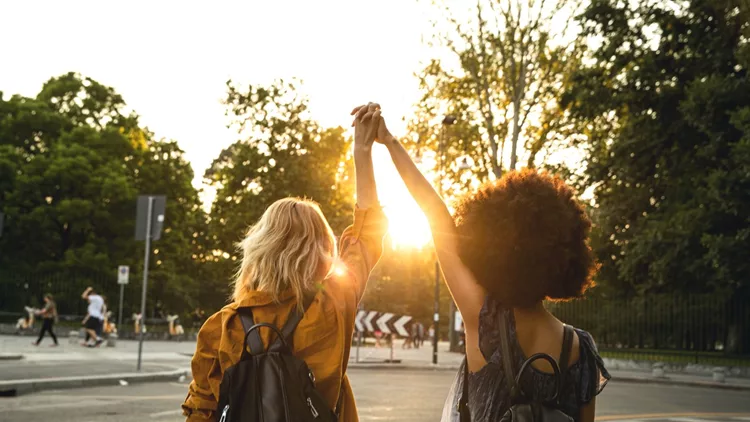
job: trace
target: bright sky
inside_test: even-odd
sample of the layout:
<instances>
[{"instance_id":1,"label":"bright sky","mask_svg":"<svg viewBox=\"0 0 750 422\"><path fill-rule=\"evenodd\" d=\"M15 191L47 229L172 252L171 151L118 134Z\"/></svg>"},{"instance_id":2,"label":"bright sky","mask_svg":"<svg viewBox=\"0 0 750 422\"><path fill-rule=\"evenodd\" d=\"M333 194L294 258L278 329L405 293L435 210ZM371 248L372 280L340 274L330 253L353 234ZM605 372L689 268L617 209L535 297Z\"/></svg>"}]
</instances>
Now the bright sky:
<instances>
[{"instance_id":1,"label":"bright sky","mask_svg":"<svg viewBox=\"0 0 750 422\"><path fill-rule=\"evenodd\" d=\"M436 12L426 0L382 0L377 2L357 0L302 0L189 2L181 1L28 1L0 2L0 92L34 96L48 78L74 70L115 88L156 135L177 140L191 162L196 174L195 185L200 187L203 172L222 149L235 140L235 134L226 128L221 101L228 78L245 83L267 83L276 78L300 77L305 83L304 92L310 97L312 116L326 126L349 125L348 111L356 104L373 100L381 103L394 135L404 133L402 118L418 98L417 82L413 74L432 53L421 40L430 31L429 14ZM389 213L392 234L398 243L425 244L429 239L428 227L383 151L377 151L376 158L381 201Z\"/></svg>"}]
</instances>

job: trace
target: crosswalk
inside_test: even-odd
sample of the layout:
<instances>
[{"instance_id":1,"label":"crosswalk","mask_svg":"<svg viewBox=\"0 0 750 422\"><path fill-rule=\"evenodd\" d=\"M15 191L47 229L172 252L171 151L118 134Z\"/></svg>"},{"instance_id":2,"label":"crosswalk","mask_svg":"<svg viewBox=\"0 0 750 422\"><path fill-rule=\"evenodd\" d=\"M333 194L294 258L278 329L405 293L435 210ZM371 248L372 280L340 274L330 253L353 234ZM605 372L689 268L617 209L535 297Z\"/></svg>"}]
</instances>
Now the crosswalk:
<instances>
[{"instance_id":1,"label":"crosswalk","mask_svg":"<svg viewBox=\"0 0 750 422\"><path fill-rule=\"evenodd\" d=\"M743 415L720 413L711 414L707 413L705 414L675 415L663 414L627 415L609 415L595 418L597 422L750 422L750 414Z\"/></svg>"}]
</instances>

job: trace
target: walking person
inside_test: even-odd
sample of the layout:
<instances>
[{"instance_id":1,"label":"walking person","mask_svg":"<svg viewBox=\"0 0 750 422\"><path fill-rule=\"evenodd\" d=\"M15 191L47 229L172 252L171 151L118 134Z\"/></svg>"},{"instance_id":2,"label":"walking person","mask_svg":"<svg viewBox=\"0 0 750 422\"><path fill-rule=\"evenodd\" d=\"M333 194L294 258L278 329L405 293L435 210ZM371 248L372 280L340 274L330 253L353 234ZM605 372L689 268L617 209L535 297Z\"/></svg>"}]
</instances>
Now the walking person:
<instances>
[{"instance_id":1,"label":"walking person","mask_svg":"<svg viewBox=\"0 0 750 422\"><path fill-rule=\"evenodd\" d=\"M567 326L544 308L544 299L563 301L581 297L592 284L596 265L589 243L590 221L572 189L558 178L531 170L507 172L501 179L485 183L477 192L463 197L456 210L455 220L442 200L416 166L403 146L390 133L381 116L372 124L378 124L377 142L384 144L406 186L428 219L441 269L445 280L464 321L466 344L466 357L444 407L443 421L496 421L511 417L507 412L523 397L539 408L552 400L554 412L561 412L576 421L594 422L595 399L610 378L591 336L585 331ZM355 120L364 122L374 117L369 110L380 108L376 103L354 108ZM529 362L527 357L545 354L549 360ZM518 374L519 369L530 363L533 368Z\"/></svg>"},{"instance_id":2,"label":"walking person","mask_svg":"<svg viewBox=\"0 0 750 422\"><path fill-rule=\"evenodd\" d=\"M37 341L32 343L34 346L38 346L41 342L46 332L48 332L52 338L54 343L49 346L55 347L59 346L57 338L53 330L53 326L57 322L58 316L57 308L52 295L47 293L44 297L45 307L36 314L42 317L43 323Z\"/></svg>"},{"instance_id":3,"label":"walking person","mask_svg":"<svg viewBox=\"0 0 750 422\"><path fill-rule=\"evenodd\" d=\"M84 319L83 324L87 333L87 337L83 344L84 346L93 347L97 347L101 345L103 341L101 337L103 326L104 314L103 316L104 302L102 296L98 295L92 287L88 287L82 294L82 298L88 301L87 315ZM89 342L94 339L93 343Z\"/></svg>"},{"instance_id":4,"label":"walking person","mask_svg":"<svg viewBox=\"0 0 750 422\"><path fill-rule=\"evenodd\" d=\"M357 201L352 225L343 232L338 243L318 204L308 200L293 198L280 199L269 206L239 244L241 259L230 304L208 318L200 330L192 363L192 380L183 408L188 422L253 420L248 413L255 415L261 410L267 411L269 420L283 420L277 415L286 415L286 420L329 420L330 411L336 413L339 421L358 421L354 396L346 373L354 330L354 321L370 272L381 256L387 221L378 201L371 153L374 131L372 125L366 133L362 125L356 124L354 139L354 153ZM235 406L218 406L224 399L223 379L236 368L262 355L268 348L281 347L287 362L302 360L310 370L309 378L315 386L306 392L306 405L302 394L287 393L287 389L299 389L299 377L294 378L298 383L280 382L274 388L248 380L239 395L243 399ZM250 330L245 343L245 332L250 324L265 324L262 330ZM264 379L272 379L279 370L269 370ZM276 392L275 388L284 389L271 399L263 393ZM287 406L289 401L304 400L299 406ZM260 397L276 404L264 406ZM309 412L303 417L295 417L294 412ZM280 338L274 333L274 328L282 331ZM325 408L314 401L312 397L324 403ZM297 377L297 370L289 376Z\"/></svg>"},{"instance_id":5,"label":"walking person","mask_svg":"<svg viewBox=\"0 0 750 422\"><path fill-rule=\"evenodd\" d=\"M417 329L416 348L420 348L423 345L425 337L425 330L424 325L420 322L416 322Z\"/></svg>"}]
</instances>

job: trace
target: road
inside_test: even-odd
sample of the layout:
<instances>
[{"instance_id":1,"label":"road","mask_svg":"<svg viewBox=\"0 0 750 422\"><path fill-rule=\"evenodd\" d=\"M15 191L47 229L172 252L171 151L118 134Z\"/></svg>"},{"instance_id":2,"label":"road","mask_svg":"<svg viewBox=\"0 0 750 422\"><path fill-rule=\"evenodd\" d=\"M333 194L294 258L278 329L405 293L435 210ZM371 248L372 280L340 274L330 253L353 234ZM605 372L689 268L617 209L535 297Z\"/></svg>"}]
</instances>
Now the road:
<instances>
[{"instance_id":1,"label":"road","mask_svg":"<svg viewBox=\"0 0 750 422\"><path fill-rule=\"evenodd\" d=\"M44 392L20 397L0 399L0 422L22 421L29 422L96 422L100 421L115 422L153 421L158 422L185 421L180 415L179 406L186 394L186 384L172 383L144 384L121 387L106 387ZM684 422L698 422L711 421L734 422L750 421L750 393L746 392L686 387L611 382L597 400L597 416L601 421L624 420L637 422L650 417L655 421ZM439 420L445 396L454 376L450 371L426 371L353 369L349 371L358 404L361 422L388 421L431 422Z\"/></svg>"}]
</instances>

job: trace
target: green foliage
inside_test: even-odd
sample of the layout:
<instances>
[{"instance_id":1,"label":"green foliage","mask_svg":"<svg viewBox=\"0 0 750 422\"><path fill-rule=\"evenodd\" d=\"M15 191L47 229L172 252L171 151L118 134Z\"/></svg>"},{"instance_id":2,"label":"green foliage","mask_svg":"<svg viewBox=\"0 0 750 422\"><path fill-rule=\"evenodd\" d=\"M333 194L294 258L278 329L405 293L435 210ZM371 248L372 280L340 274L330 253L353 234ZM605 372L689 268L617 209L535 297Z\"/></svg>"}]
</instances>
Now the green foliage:
<instances>
[{"instance_id":1,"label":"green foliage","mask_svg":"<svg viewBox=\"0 0 750 422\"><path fill-rule=\"evenodd\" d=\"M587 171L578 181L582 188L593 187L596 200L594 244L604 267L599 282L623 294L671 292L749 291L750 269L746 256L750 246L750 159L747 148L750 137L750 81L748 77L748 25L739 2L722 0L694 0L682 6L657 2L635 2L628 5L608 0L594 0L580 18L585 34L602 42L593 53L591 64L578 72L565 100L586 138Z\"/></svg>"},{"instance_id":2,"label":"green foliage","mask_svg":"<svg viewBox=\"0 0 750 422\"><path fill-rule=\"evenodd\" d=\"M352 174L351 160L346 160L352 141L347 138L343 127L324 129L309 117L307 99L298 93L295 82L278 81L268 86L253 85L243 88L229 81L227 85L226 114L229 118L229 126L237 129L240 139L222 151L205 174L206 181L216 189L216 196L212 205L208 244L211 248L212 272L221 292L225 292L236 266L235 243L240 240L249 226L259 219L267 207L278 199L291 196L305 197L317 201L335 232L339 233L351 222Z\"/></svg>"},{"instance_id":3,"label":"green foliage","mask_svg":"<svg viewBox=\"0 0 750 422\"><path fill-rule=\"evenodd\" d=\"M199 278L198 263L202 256L201 246L197 240L204 230L205 216L200 207L197 190L192 186L193 172L175 141L158 141L148 131L139 127L137 114L127 112L124 100L111 88L72 73L48 80L36 98L27 98L16 95L7 100L0 98L0 207L6 214L5 230L0 241L0 268L11 274L47 273L76 274L93 271L112 274L111 285L96 286L99 290L116 291L115 272L117 265L130 265L133 271L132 280L139 279L136 269L142 266L143 244L134 240L135 206L137 194L154 193L164 194L168 196L163 238L154 243L155 254L151 270L151 299L163 302L174 309L182 309L192 303ZM60 287L65 295L58 300L80 301L80 293ZM138 283L131 283L128 289L139 289ZM128 308L135 309L136 303L129 303Z\"/></svg>"}]
</instances>

